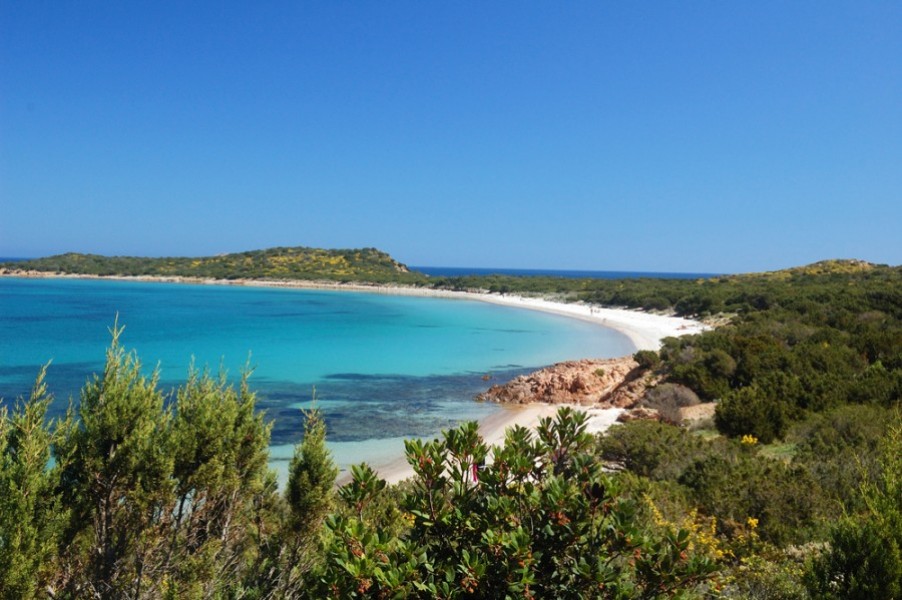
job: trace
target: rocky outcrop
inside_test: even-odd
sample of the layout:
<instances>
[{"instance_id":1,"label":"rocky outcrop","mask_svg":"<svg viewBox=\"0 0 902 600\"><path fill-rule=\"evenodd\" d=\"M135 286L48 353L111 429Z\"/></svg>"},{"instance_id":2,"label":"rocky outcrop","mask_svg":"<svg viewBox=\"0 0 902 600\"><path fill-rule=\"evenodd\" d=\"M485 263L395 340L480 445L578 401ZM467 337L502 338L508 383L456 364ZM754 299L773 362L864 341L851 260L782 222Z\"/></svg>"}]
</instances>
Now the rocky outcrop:
<instances>
[{"instance_id":1,"label":"rocky outcrop","mask_svg":"<svg viewBox=\"0 0 902 600\"><path fill-rule=\"evenodd\" d=\"M627 408L634 406L643 396L647 387L654 384L655 380L644 376L645 372L631 356L613 359L586 359L560 363L514 379L506 384L493 386L486 392L477 396L477 400L524 404L535 402L560 403Z\"/></svg>"}]
</instances>

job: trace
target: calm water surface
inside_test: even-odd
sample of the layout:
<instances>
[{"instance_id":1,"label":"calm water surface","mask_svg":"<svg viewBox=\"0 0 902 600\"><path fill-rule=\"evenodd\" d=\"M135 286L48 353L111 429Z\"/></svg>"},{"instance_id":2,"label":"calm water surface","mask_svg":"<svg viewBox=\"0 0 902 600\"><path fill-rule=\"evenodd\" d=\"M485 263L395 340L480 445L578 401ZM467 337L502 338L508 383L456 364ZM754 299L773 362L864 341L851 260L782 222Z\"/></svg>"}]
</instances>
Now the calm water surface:
<instances>
[{"instance_id":1,"label":"calm water surface","mask_svg":"<svg viewBox=\"0 0 902 600\"><path fill-rule=\"evenodd\" d=\"M192 360L199 366L224 367L235 379L245 364L253 366L252 387L258 393L260 405L274 421L272 444L281 447L297 442L302 422L299 408L308 407L315 385L318 405L326 414L330 441L338 454L374 440L429 436L462 420L483 417L498 408L473 402L471 397L491 384L482 378L487 375L497 380L561 360L591 356L618 356L634 350L622 334L573 319L474 301L392 296L361 293L108 281L0 278L0 396L8 403L27 393L40 366L52 360L47 383L56 397L54 415L65 409L69 396L75 397L89 375L100 370L115 315L126 328L122 340L125 347L136 350L148 371L159 365L163 386L170 388L182 381Z\"/></svg>"}]
</instances>

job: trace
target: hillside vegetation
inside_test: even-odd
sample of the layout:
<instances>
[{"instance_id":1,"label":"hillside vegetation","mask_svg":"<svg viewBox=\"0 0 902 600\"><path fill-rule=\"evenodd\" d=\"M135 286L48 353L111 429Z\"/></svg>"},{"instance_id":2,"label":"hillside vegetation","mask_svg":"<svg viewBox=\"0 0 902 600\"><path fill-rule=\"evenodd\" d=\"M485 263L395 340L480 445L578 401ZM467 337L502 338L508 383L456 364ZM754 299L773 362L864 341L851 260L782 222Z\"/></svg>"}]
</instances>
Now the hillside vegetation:
<instances>
[{"instance_id":1,"label":"hillside vegetation","mask_svg":"<svg viewBox=\"0 0 902 600\"><path fill-rule=\"evenodd\" d=\"M875 291L881 294L902 282L902 267L879 266L856 260L832 260L795 268L765 273L730 275L701 279L634 278L626 279L600 279L535 276L526 277L499 275L430 278L430 286L447 289L483 289L498 293L525 294L553 294L564 300L589 302L606 306L631 308L655 311L671 312L680 316L698 317L756 311L780 304L794 303L800 295L807 301L829 298L832 302L838 300L837 293L847 289L857 298Z\"/></svg>"},{"instance_id":2,"label":"hillside vegetation","mask_svg":"<svg viewBox=\"0 0 902 600\"><path fill-rule=\"evenodd\" d=\"M42 272L105 276L141 276L206 278L230 280L241 279L316 280L366 282L404 282L411 283L421 280L422 276L410 272L406 267L385 253L373 248L335 250L298 247L275 248L214 256L193 258L179 257L152 258L142 257L111 257L89 254L71 253L1 265L9 270L33 270Z\"/></svg>"}]
</instances>

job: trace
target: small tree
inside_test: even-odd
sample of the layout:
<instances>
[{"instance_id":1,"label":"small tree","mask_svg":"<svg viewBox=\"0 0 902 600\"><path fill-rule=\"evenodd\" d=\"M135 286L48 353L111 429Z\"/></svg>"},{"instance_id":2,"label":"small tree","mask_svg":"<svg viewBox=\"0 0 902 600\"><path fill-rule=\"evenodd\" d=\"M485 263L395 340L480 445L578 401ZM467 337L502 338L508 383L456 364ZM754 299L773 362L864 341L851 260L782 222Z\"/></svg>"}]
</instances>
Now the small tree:
<instances>
[{"instance_id":1,"label":"small tree","mask_svg":"<svg viewBox=\"0 0 902 600\"><path fill-rule=\"evenodd\" d=\"M286 497L291 512L290 529L302 538L309 537L313 532L317 531L333 505L334 499L333 489L338 471L325 444L326 436L326 423L320 410L314 409L305 412L304 437L296 449L289 468L289 476Z\"/></svg>"},{"instance_id":2,"label":"small tree","mask_svg":"<svg viewBox=\"0 0 902 600\"><path fill-rule=\"evenodd\" d=\"M273 477L267 466L270 427L255 410L256 396L248 389L246 372L237 390L227 383L225 372L217 378L191 368L187 383L178 389L176 412L172 422L171 447L174 463L175 495L163 568L168 573L171 593L181 596L220 593L240 579L250 559L267 533L260 507L270 502L274 492Z\"/></svg>"},{"instance_id":3,"label":"small tree","mask_svg":"<svg viewBox=\"0 0 902 600\"><path fill-rule=\"evenodd\" d=\"M729 392L718 405L715 412L715 424L720 431L730 436L753 435L763 443L768 443L783 436L788 420L784 404L778 399L769 397L755 386L748 386Z\"/></svg>"},{"instance_id":4,"label":"small tree","mask_svg":"<svg viewBox=\"0 0 902 600\"><path fill-rule=\"evenodd\" d=\"M82 390L77 420L72 405L59 433L56 454L61 470L62 499L72 510L67 536L63 540L66 547L64 571L72 575L68 583L75 595L88 593L102 599L142 596L145 586L155 587L163 574L155 571L154 555L161 551L165 538L157 525L171 503L173 490L169 432L171 412L164 407L164 397L158 390L158 371L148 378L141 374L141 365L134 353L126 353L118 343L122 329L114 326L103 373L89 381Z\"/></svg>"},{"instance_id":5,"label":"small tree","mask_svg":"<svg viewBox=\"0 0 902 600\"><path fill-rule=\"evenodd\" d=\"M320 534L324 520L334 505L334 486L338 471L326 446L326 423L320 410L314 409L305 412L304 437L296 447L289 468L289 477L285 495L287 506L278 554L274 560L275 580L272 584L278 597L296 598L303 586L304 578L317 561L320 554Z\"/></svg>"},{"instance_id":6,"label":"small tree","mask_svg":"<svg viewBox=\"0 0 902 600\"><path fill-rule=\"evenodd\" d=\"M53 563L66 512L60 505L55 490L59 471L49 468L53 436L45 421L47 409L51 401L44 380L46 373L46 367L39 372L28 402L20 401L10 417L5 408L0 411L0 597L7 599L28 599L36 597L37 590L51 581L54 572Z\"/></svg>"}]
</instances>

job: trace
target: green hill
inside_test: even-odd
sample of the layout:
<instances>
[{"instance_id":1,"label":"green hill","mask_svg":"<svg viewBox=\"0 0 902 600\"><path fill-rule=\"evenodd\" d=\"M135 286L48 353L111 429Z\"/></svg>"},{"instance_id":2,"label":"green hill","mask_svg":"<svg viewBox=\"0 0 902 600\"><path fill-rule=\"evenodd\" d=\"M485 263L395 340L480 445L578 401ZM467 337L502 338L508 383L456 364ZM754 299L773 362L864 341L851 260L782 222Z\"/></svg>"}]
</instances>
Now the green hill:
<instances>
[{"instance_id":1,"label":"green hill","mask_svg":"<svg viewBox=\"0 0 902 600\"><path fill-rule=\"evenodd\" d=\"M189 277L223 279L245 279L323 280L349 282L379 282L417 283L425 278L421 274L413 272L387 254L374 248L352 249L323 249L300 247L278 247L269 249L205 257L165 257L161 258L105 256L91 254L69 253L31 260L0 265L10 271L25 270L83 275L112 276L128 276Z\"/></svg>"}]
</instances>

